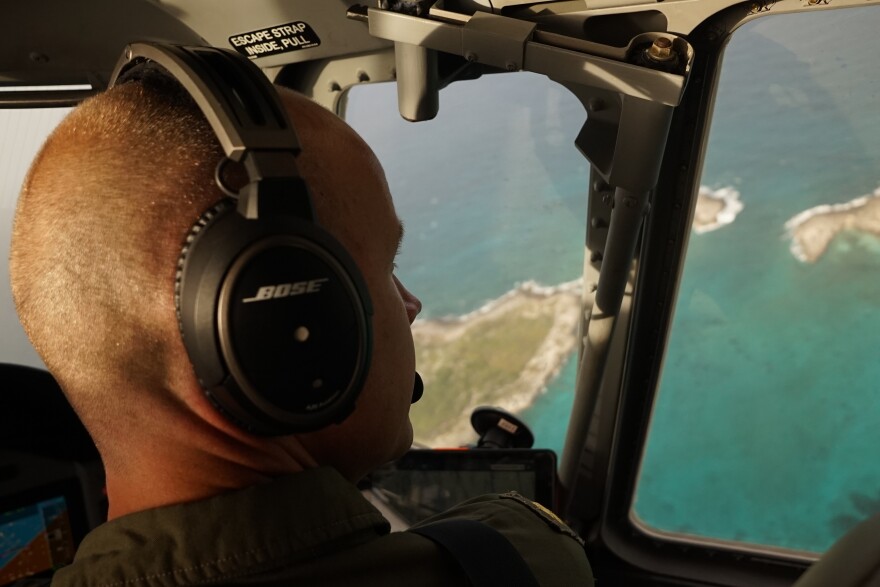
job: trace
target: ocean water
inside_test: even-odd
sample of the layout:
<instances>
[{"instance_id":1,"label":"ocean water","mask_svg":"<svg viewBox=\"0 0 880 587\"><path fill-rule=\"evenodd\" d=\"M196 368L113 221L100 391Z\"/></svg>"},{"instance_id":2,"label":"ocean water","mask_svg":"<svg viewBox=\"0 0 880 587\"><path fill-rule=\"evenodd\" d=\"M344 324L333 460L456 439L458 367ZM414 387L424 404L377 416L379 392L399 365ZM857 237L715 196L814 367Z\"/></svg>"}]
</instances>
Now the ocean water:
<instances>
[{"instance_id":1,"label":"ocean water","mask_svg":"<svg viewBox=\"0 0 880 587\"><path fill-rule=\"evenodd\" d=\"M413 124L402 120L397 112L396 89L391 83L362 86L351 91L346 118L375 150L384 167L399 215L404 222L406 232L397 275L423 300L422 318L467 314L529 279L544 284L558 284L576 279L582 272L589 165L572 144L586 118L582 104L566 90L543 76L527 73L487 76L477 81L457 82L442 91L440 112L435 120ZM535 434L537 445L561 451L573 397L576 362L570 359L525 417Z\"/></svg>"},{"instance_id":2,"label":"ocean water","mask_svg":"<svg viewBox=\"0 0 880 587\"><path fill-rule=\"evenodd\" d=\"M783 226L794 214L820 204L841 203L872 192L880 183L880 66L869 56L878 47L872 33L880 24L880 7L776 17L752 23L735 34L727 51L702 183L738 189L745 207L734 223L715 232L692 237L635 507L636 514L648 525L665 530L820 552L859 518L880 510L880 391L880 367L875 349L880 337L880 297L878 293L880 238L852 233L840 235L817 264L803 264L792 256Z\"/></svg>"},{"instance_id":3,"label":"ocean water","mask_svg":"<svg viewBox=\"0 0 880 587\"><path fill-rule=\"evenodd\" d=\"M440 93L440 112L435 120L413 124L402 120L397 112L396 89L391 83L357 87L351 91L346 118L375 150L384 168L406 233L397 273L424 302L422 317L430 318L467 313L512 289L517 283L533 279L546 285L574 280L582 272L588 163L571 145L586 117L583 107L568 91L539 75L521 73L485 77L481 80L454 83Z\"/></svg>"},{"instance_id":4,"label":"ocean water","mask_svg":"<svg viewBox=\"0 0 880 587\"><path fill-rule=\"evenodd\" d=\"M792 216L815 205L844 202L873 191L880 183L880 63L876 59L880 6L770 17L747 24L734 35L726 54L702 183L712 189L731 187L740 192L744 208L732 224L692 238L634 510L641 522L660 530L820 552L858 519L880 508L880 365L876 350L880 335L880 238L852 233L840 235L820 261L809 266L793 258L783 225ZM393 86L374 86L353 91L348 118L380 155L407 231L399 274L424 300L426 317L466 313L529 278L549 285L569 280L581 273L587 167L571 144L584 118L583 109L566 91L538 76L517 74L455 84L442 92L438 120L412 125L397 118ZM540 445L561 450L573 396L575 367L572 359L525 415Z\"/></svg>"}]
</instances>

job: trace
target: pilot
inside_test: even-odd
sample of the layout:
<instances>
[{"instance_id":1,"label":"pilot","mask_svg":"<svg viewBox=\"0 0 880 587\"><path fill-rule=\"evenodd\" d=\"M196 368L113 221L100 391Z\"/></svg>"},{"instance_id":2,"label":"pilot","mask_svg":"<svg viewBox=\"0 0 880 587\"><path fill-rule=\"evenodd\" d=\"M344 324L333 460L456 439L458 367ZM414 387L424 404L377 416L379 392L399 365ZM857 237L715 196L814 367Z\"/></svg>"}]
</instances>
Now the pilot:
<instances>
[{"instance_id":1,"label":"pilot","mask_svg":"<svg viewBox=\"0 0 880 587\"><path fill-rule=\"evenodd\" d=\"M17 310L31 341L92 436L105 466L109 520L86 536L72 564L58 571L52 583L58 587L194 585L468 585L462 566L433 540L411 532L389 532L389 524L354 485L374 468L400 456L412 445L409 415L416 363L410 327L422 304L394 275L394 263L403 233L381 166L365 142L339 118L295 92L277 89L303 144L296 165L310 186L319 221L346 248L361 271L373 305L373 351L370 367L354 412L345 420L313 432L274 436L253 435L216 410L199 385L180 334L174 300L176 268L182 245L196 219L225 197L213 176L222 154L217 138L192 99L174 80L161 76L145 76L85 101L62 121L34 160L18 200L10 260L11 281ZM540 585L592 585L591 571L580 540L556 518L515 495L479 497L440 516L445 519L475 519L499 531L517 551ZM506 564L505 559L489 557L486 568Z\"/></svg>"}]
</instances>

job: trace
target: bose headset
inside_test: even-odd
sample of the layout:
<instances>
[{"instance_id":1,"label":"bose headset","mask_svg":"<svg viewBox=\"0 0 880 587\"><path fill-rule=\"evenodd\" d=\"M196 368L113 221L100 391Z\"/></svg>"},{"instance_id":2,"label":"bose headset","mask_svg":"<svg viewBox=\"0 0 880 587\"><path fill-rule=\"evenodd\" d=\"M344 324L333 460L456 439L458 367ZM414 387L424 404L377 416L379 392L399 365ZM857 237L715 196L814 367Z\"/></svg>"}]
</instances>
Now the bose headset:
<instances>
[{"instance_id":1,"label":"bose headset","mask_svg":"<svg viewBox=\"0 0 880 587\"><path fill-rule=\"evenodd\" d=\"M175 287L175 300L181 335L197 376L210 401L231 420L255 434L276 435L315 430L343 420L352 412L369 368L372 343L372 307L366 284L345 248L317 224L308 187L297 171L296 160L301 145L274 87L257 67L235 52L215 48L136 43L129 45L111 77L110 87L142 78L147 70L157 70L177 81L193 98L217 136L226 157L218 165L214 181L229 196L203 214L189 232L180 254ZM241 163L247 174L247 184L236 194L223 184L222 167L229 160ZM421 395L421 381L417 374L413 402Z\"/></svg>"}]
</instances>

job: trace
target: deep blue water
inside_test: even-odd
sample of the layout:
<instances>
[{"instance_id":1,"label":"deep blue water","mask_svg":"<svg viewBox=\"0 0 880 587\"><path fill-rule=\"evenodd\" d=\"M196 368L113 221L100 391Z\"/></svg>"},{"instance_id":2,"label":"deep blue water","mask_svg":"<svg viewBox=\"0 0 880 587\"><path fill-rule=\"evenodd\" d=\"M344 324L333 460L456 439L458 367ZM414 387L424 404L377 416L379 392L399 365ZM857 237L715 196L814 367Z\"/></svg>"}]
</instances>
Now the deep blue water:
<instances>
[{"instance_id":1,"label":"deep blue water","mask_svg":"<svg viewBox=\"0 0 880 587\"><path fill-rule=\"evenodd\" d=\"M880 66L875 57L880 7L772 17L750 23L735 34L726 54L702 183L712 188L735 187L745 207L733 224L692 238L635 507L636 516L654 528L821 552L855 519L880 506L880 392L878 271L880 267L880 239L852 234L839 236L820 262L806 266L791 255L783 224L792 216L815 205L842 202L873 191L880 183ZM551 285L581 274L587 166L571 145L584 118L583 108L563 90L542 78L522 74L455 84L441 93L441 113L436 121L413 125L398 120L393 86L376 86L353 92L348 117L380 155L407 231L399 274L425 302L426 317L468 312L529 278ZM526 415L541 445L561 450L573 395L575 361L571 361Z\"/></svg>"}]
</instances>

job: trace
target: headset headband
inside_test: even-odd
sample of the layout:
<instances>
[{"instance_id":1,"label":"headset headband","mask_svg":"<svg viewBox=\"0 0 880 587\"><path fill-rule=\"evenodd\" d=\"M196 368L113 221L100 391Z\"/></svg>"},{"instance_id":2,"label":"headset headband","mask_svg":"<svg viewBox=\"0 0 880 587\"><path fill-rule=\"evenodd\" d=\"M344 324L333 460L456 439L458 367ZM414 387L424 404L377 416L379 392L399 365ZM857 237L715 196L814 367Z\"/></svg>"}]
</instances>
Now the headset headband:
<instances>
[{"instance_id":1,"label":"headset headband","mask_svg":"<svg viewBox=\"0 0 880 587\"><path fill-rule=\"evenodd\" d=\"M248 182L237 194L237 211L246 218L255 219L263 215L291 214L310 221L315 221L314 209L306 186L298 173L295 160L300 151L299 140L276 92L269 80L240 55L212 47L190 47L139 42L128 45L111 76L109 87L139 78L143 67L158 66L183 86L203 113L218 139L227 159L243 164L248 176Z\"/></svg>"}]
</instances>

